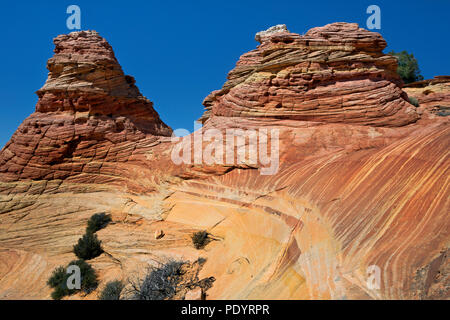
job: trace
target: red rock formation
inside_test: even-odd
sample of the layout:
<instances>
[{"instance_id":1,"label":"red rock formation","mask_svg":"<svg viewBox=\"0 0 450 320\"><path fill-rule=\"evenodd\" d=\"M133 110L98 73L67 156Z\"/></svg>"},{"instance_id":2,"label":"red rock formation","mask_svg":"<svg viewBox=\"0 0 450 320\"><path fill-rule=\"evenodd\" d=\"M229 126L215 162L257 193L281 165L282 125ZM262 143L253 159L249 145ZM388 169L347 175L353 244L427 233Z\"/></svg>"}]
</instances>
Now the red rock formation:
<instances>
[{"instance_id":1,"label":"red rock formation","mask_svg":"<svg viewBox=\"0 0 450 320\"><path fill-rule=\"evenodd\" d=\"M110 45L94 31L82 31L59 36L54 39L55 47L55 54L48 62L47 66L49 73L46 83L37 93L39 97L35 112L22 123L0 154L0 176L3 181L14 181L20 179L61 179L78 175L82 181L92 181L91 174L105 174L109 176L126 176L127 170L121 170L118 164L129 160L147 146L157 143L159 136L171 136L171 129L161 121L150 101L140 94L133 77L124 75Z\"/></svg>"},{"instance_id":2,"label":"red rock formation","mask_svg":"<svg viewBox=\"0 0 450 320\"><path fill-rule=\"evenodd\" d=\"M448 248L450 233L449 207L450 187L448 182L450 138L449 119L444 116L425 117L424 107L416 108L407 102L395 69L396 60L382 53L385 43L380 35L360 29L354 24L339 23L312 29L303 37L289 32L281 25L258 34L259 48L242 56L223 89L212 93L206 100L205 130L213 128L223 132L230 129L279 129L279 169L274 175L261 175L258 166L212 164L175 165L170 158L173 147L166 136L171 132L159 119L148 101L141 97L131 80L122 74L107 43L94 33L79 33L58 37L55 57L49 62L50 78L39 92L40 99L35 113L23 123L0 155L0 298L51 298L46 282L53 269L74 259L71 247L84 232L86 220L95 212L110 212L114 222L98 232L105 253L90 261L99 275L102 287L108 280L123 279L167 256L195 261L199 257L207 258L199 274L200 278L214 277L216 281L207 293L207 299L447 299L450 286ZM421 96L433 97L437 104L447 100L448 87L441 82L427 95L421 88L414 88L422 104L428 103ZM190 237L197 230L207 230L214 239L201 251L194 249ZM379 266L381 279L379 289L367 286L368 266ZM86 298L97 298L96 291Z\"/></svg>"},{"instance_id":3,"label":"red rock formation","mask_svg":"<svg viewBox=\"0 0 450 320\"><path fill-rule=\"evenodd\" d=\"M210 94L203 102L207 111L201 119L205 120L211 115L238 117L266 117L338 123L347 123L377 126L402 126L416 121L418 116L399 86L400 81L396 71L397 62L394 57L381 53L387 44L379 34L359 28L357 24L335 23L312 29L302 36L288 32L284 27L257 34L256 40L261 42L257 49L242 55L234 68L228 75L228 80L221 89Z\"/></svg>"}]
</instances>

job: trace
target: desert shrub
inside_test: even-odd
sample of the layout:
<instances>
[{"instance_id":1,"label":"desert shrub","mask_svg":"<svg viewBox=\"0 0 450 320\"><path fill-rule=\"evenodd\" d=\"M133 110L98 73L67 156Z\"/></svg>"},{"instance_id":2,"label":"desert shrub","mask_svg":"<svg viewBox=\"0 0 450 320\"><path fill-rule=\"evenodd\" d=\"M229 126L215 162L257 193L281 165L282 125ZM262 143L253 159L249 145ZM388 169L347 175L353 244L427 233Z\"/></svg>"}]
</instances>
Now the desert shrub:
<instances>
[{"instance_id":1,"label":"desert shrub","mask_svg":"<svg viewBox=\"0 0 450 320\"><path fill-rule=\"evenodd\" d=\"M450 107L442 106L437 106L438 111L437 114L438 116L445 117L450 115Z\"/></svg>"},{"instance_id":2,"label":"desert shrub","mask_svg":"<svg viewBox=\"0 0 450 320\"><path fill-rule=\"evenodd\" d=\"M409 102L416 107L419 107L419 103L418 99L417 99L413 97L409 97Z\"/></svg>"},{"instance_id":3,"label":"desert shrub","mask_svg":"<svg viewBox=\"0 0 450 320\"><path fill-rule=\"evenodd\" d=\"M48 280L47 283L50 287L55 288L59 286L66 278L66 268L62 266L58 266L52 273L52 274Z\"/></svg>"},{"instance_id":4,"label":"desert shrub","mask_svg":"<svg viewBox=\"0 0 450 320\"><path fill-rule=\"evenodd\" d=\"M108 223L111 222L111 216L104 213L99 213L91 216L91 217L88 221L87 227L86 229L86 233L94 233L97 231L102 229L107 226Z\"/></svg>"},{"instance_id":5,"label":"desert shrub","mask_svg":"<svg viewBox=\"0 0 450 320\"><path fill-rule=\"evenodd\" d=\"M100 300L120 300L121 296L121 294L124 288L124 284L120 281L119 280L115 280L107 283L105 287L102 291L99 297Z\"/></svg>"},{"instance_id":6,"label":"desert shrub","mask_svg":"<svg viewBox=\"0 0 450 320\"><path fill-rule=\"evenodd\" d=\"M148 269L147 273L143 279L136 282L130 281L131 292L131 298L135 300L160 300L169 299L175 295L182 279L183 271L182 272L183 261L175 261L171 260L158 266Z\"/></svg>"},{"instance_id":7,"label":"desert shrub","mask_svg":"<svg viewBox=\"0 0 450 320\"><path fill-rule=\"evenodd\" d=\"M98 285L97 275L91 265L82 259L81 259L70 262L68 266L72 265L76 265L80 267L81 279L81 290L86 293L89 293L96 289Z\"/></svg>"},{"instance_id":8,"label":"desert shrub","mask_svg":"<svg viewBox=\"0 0 450 320\"><path fill-rule=\"evenodd\" d=\"M97 234L88 232L79 239L77 244L73 246L73 251L77 257L81 259L88 260L96 257L100 255L103 251L101 245L101 241L97 239Z\"/></svg>"},{"instance_id":9,"label":"desert shrub","mask_svg":"<svg viewBox=\"0 0 450 320\"><path fill-rule=\"evenodd\" d=\"M413 54L410 54L406 51L396 52L392 51L388 53L398 58L398 65L397 72L404 82L405 83L409 83L417 81L423 80L423 76L420 74L420 70L418 64L418 63Z\"/></svg>"},{"instance_id":10,"label":"desert shrub","mask_svg":"<svg viewBox=\"0 0 450 320\"><path fill-rule=\"evenodd\" d=\"M54 289L51 295L52 299L58 300L65 296L70 295L78 291L82 291L86 293L90 293L92 291L97 287L98 283L96 274L93 268L85 261L80 259L70 262L67 267L71 265L77 265L80 269L80 280L81 284L80 289L69 289L67 286L67 280L73 274L67 274L67 268L60 266L54 270L47 283L50 287Z\"/></svg>"},{"instance_id":11,"label":"desert shrub","mask_svg":"<svg viewBox=\"0 0 450 320\"><path fill-rule=\"evenodd\" d=\"M66 285L67 279L69 276L66 272L66 268L62 266L58 266L52 273L52 274L48 280L47 283L50 287L54 289L52 293L51 294L52 299L56 300L60 300L63 297L70 294L70 290L68 289Z\"/></svg>"},{"instance_id":12,"label":"desert shrub","mask_svg":"<svg viewBox=\"0 0 450 320\"><path fill-rule=\"evenodd\" d=\"M191 236L193 244L196 249L201 249L205 247L210 241L209 237L209 233L206 231L199 231L197 232L196 232Z\"/></svg>"},{"instance_id":13,"label":"desert shrub","mask_svg":"<svg viewBox=\"0 0 450 320\"><path fill-rule=\"evenodd\" d=\"M59 286L55 288L51 294L51 298L54 300L59 300L63 298L65 296L69 295L69 290L64 288L60 286Z\"/></svg>"}]
</instances>

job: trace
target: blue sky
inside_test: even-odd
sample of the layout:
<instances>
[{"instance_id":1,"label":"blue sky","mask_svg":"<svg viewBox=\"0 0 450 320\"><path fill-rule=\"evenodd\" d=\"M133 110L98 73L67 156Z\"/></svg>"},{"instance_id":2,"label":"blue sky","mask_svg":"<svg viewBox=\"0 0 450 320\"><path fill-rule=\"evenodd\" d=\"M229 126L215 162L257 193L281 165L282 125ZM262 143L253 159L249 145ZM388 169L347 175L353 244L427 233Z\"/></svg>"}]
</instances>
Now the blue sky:
<instances>
[{"instance_id":1,"label":"blue sky","mask_svg":"<svg viewBox=\"0 0 450 320\"><path fill-rule=\"evenodd\" d=\"M366 8L374 3L381 8L381 27L379 31L388 42L388 47L384 52L407 50L415 55L425 79L438 75L450 75L449 42L450 24L450 0L420 1L363 1L287 0L267 1L224 0L194 1L60 1L54 1L11 1L1 4L0 23L2 30L2 49L0 55L2 75L0 79L1 100L0 135L0 148L4 145L21 122L34 111L37 98L34 92L43 85L47 76L46 62L53 54L53 38L59 34L71 32L66 28L66 8L73 3L81 8L81 28L96 30L110 42L125 73L134 76L142 94L151 100L163 120L174 129L185 128L192 131L194 122L203 112L202 100L212 91L220 88L241 54L255 48L254 33L276 24L285 23L291 32L304 33L310 28L334 22L356 22L365 28L367 19Z\"/></svg>"}]
</instances>

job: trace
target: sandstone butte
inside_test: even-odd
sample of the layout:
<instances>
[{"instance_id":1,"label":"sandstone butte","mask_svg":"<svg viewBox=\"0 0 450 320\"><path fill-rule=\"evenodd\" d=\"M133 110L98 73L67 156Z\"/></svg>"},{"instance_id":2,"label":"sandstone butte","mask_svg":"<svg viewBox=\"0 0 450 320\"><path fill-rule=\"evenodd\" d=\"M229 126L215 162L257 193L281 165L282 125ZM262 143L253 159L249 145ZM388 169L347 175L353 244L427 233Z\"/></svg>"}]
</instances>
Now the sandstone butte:
<instances>
[{"instance_id":1,"label":"sandstone butte","mask_svg":"<svg viewBox=\"0 0 450 320\"><path fill-rule=\"evenodd\" d=\"M54 55L48 62L49 77L38 93L36 109L20 126L0 153L0 299L49 299L51 291L46 282L54 268L75 259L72 246L84 232L87 220L94 213L105 212L112 215L112 223L97 233L105 252L90 262L100 278L99 289L87 296L75 295L69 299L94 299L107 281L126 278L149 264L171 257L194 261L201 256L207 260L199 272L199 278L214 277L215 281L206 294L206 299L448 299L450 286L448 249L450 237L449 200L449 163L450 131L448 115L450 104L450 78L443 76L404 87L396 72L397 59L383 53L386 43L380 35L349 23L335 23L311 29L303 35L291 33L282 25L257 34L258 48L242 55L221 89L211 93L204 101L203 129L252 128L279 129L279 171L273 175L260 175L261 165L231 164L174 164L171 160L171 129L160 119L151 102L141 95L132 77L124 74L109 44L94 31L82 31L56 37ZM202 250L194 249L190 237L197 230L207 230L215 238ZM367 287L367 268L373 265L380 267L380 289ZM417 98L420 104L418 108L409 103L408 96Z\"/></svg>"}]
</instances>

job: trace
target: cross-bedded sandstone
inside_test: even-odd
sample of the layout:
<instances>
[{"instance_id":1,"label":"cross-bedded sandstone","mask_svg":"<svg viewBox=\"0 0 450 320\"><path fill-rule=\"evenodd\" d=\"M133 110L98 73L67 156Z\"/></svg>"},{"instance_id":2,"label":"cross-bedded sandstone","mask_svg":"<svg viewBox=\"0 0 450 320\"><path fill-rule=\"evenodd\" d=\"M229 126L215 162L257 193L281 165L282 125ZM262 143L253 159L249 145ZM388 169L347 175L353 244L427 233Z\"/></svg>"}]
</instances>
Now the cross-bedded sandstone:
<instances>
[{"instance_id":1,"label":"cross-bedded sandstone","mask_svg":"<svg viewBox=\"0 0 450 320\"><path fill-rule=\"evenodd\" d=\"M368 125L373 126L402 126L416 121L418 117L414 107L406 100L406 96L399 86L401 82L396 72L397 62L395 57L382 53L387 44L380 34L359 28L357 24L341 23L334 23L325 26L311 29L304 35L291 33L284 27L279 27L257 34L256 39L261 43L256 49L242 55L234 68L228 75L228 80L221 90L214 91L203 101L206 111L201 120L206 121L210 116L257 117Z\"/></svg>"},{"instance_id":2,"label":"cross-bedded sandstone","mask_svg":"<svg viewBox=\"0 0 450 320\"><path fill-rule=\"evenodd\" d=\"M244 129L273 128L279 130L279 171L273 175L260 175L257 166L175 165L171 160L170 129L162 123L149 101L141 96L132 79L123 74L109 45L94 32L81 32L57 37L54 57L49 60L49 79L40 91L36 110L19 128L0 154L0 298L50 298L50 288L45 284L53 269L74 259L72 246L85 230L86 220L95 213L108 212L114 221L98 232L105 253L90 261L98 273L102 287L107 281L127 278L168 257L205 261L198 277L216 279L206 297L216 299L449 299L448 248L450 233L448 176L450 139L449 118L436 109L448 104L448 78L443 77L406 87L405 92L419 100L419 108L410 105L395 72L396 59L381 52L386 44L380 35L360 28L355 24L337 23L312 29L302 36L289 32L283 24L257 34L258 48L242 56L223 88L206 98L205 130L213 128L222 132L230 128ZM213 240L201 251L192 246L191 234L205 229ZM380 289L373 290L367 287L367 269L371 265L381 269ZM70 298L97 298L97 291L86 297L74 296Z\"/></svg>"},{"instance_id":3,"label":"cross-bedded sandstone","mask_svg":"<svg viewBox=\"0 0 450 320\"><path fill-rule=\"evenodd\" d=\"M48 60L47 67L49 72L47 81L37 93L39 97L35 111L20 126L0 154L0 175L2 180L13 181L19 179L62 179L72 176L80 175L81 180L90 181L89 175L95 174L107 177L104 181L127 176L127 170L119 168L119 164L128 161L151 145L157 144L160 136L171 136L172 130L161 121L151 102L140 93L133 77L124 74L109 43L94 31L81 31L59 36L54 39L55 47L54 56Z\"/></svg>"}]
</instances>

